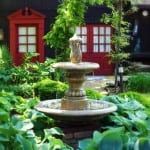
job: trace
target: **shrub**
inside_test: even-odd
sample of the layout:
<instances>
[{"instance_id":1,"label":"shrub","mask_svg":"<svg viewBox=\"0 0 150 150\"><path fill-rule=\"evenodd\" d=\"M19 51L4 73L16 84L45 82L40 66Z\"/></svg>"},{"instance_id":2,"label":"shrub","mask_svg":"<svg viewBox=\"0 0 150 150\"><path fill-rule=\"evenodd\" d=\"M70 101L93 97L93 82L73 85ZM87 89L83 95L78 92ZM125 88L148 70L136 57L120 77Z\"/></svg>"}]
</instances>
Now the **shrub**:
<instances>
[{"instance_id":1,"label":"shrub","mask_svg":"<svg viewBox=\"0 0 150 150\"><path fill-rule=\"evenodd\" d=\"M89 99L96 99L96 100L100 99L105 95L103 95L99 92L95 90L89 88L87 89L86 90L86 94Z\"/></svg>"},{"instance_id":2,"label":"shrub","mask_svg":"<svg viewBox=\"0 0 150 150\"><path fill-rule=\"evenodd\" d=\"M3 45L0 45L0 68L4 68L5 69L10 67L12 63L12 60L8 49L7 46Z\"/></svg>"},{"instance_id":3,"label":"shrub","mask_svg":"<svg viewBox=\"0 0 150 150\"><path fill-rule=\"evenodd\" d=\"M138 74L131 76L128 80L127 89L131 91L141 92L145 92L144 93L150 92L150 73L138 73Z\"/></svg>"},{"instance_id":4,"label":"shrub","mask_svg":"<svg viewBox=\"0 0 150 150\"><path fill-rule=\"evenodd\" d=\"M145 94L136 92L128 91L130 92L122 93L119 95L125 98L128 97L126 98L135 99L137 100L145 106L148 107L150 107L150 94Z\"/></svg>"},{"instance_id":5,"label":"shrub","mask_svg":"<svg viewBox=\"0 0 150 150\"><path fill-rule=\"evenodd\" d=\"M64 96L64 92L66 91L67 87L67 85L59 81L55 81L47 78L48 79L45 79L36 83L34 86L35 95L39 96L41 100L47 99L62 98L60 97Z\"/></svg>"},{"instance_id":6,"label":"shrub","mask_svg":"<svg viewBox=\"0 0 150 150\"><path fill-rule=\"evenodd\" d=\"M16 85L1 85L0 87L0 91L4 91L3 90L7 92L11 92L15 94L17 96L22 96L24 98L30 98L34 97L34 91L32 85L30 85L26 83L22 84Z\"/></svg>"}]
</instances>

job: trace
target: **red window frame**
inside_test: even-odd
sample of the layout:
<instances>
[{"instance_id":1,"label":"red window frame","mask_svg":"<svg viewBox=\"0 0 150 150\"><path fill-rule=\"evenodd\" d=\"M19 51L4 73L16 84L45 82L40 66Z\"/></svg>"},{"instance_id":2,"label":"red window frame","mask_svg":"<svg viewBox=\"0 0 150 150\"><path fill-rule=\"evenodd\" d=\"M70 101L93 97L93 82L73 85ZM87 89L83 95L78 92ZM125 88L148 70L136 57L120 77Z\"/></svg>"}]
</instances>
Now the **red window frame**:
<instances>
[{"instance_id":1,"label":"red window frame","mask_svg":"<svg viewBox=\"0 0 150 150\"><path fill-rule=\"evenodd\" d=\"M113 31L111 26L110 25L100 24L88 24L84 26L77 27L79 31L76 30L76 32L77 36L81 37L83 39L84 36L86 36L86 42L82 42L82 44L81 49L83 53L89 52L98 53L107 53L111 51L112 49L112 44L111 40ZM98 32L96 35L94 32L94 28L96 27L98 28ZM94 36L97 36L98 38L98 42L94 42ZM97 51L94 51L94 46L97 45L98 47ZM86 28L86 35L84 32L83 34L82 28ZM104 28L104 32L102 33L100 33L100 28ZM109 31L106 32L106 28L107 29L110 28L110 33L106 33ZM103 37L104 41L102 43L101 41L101 37ZM102 45L104 47L103 51L99 48L101 48ZM86 50L82 50L84 49L83 46L85 46Z\"/></svg>"},{"instance_id":2,"label":"red window frame","mask_svg":"<svg viewBox=\"0 0 150 150\"><path fill-rule=\"evenodd\" d=\"M29 46L35 46L35 50L32 52L37 52L38 46L37 48L38 43L37 45L38 41L38 34L37 36L38 30L37 32L38 29L36 25L31 25L27 24L29 25L23 24L25 25L18 25L17 30L17 49L19 53L22 53L31 52L29 48ZM22 27L26 28L26 34L20 34L19 32L19 28L21 28ZM28 29L31 27L34 27L35 29L35 34L29 34L29 33ZM19 42L19 37L26 37L26 42L22 43ZM26 50L27 51L21 52L19 46L26 46L27 47ZM29 37L32 37L35 36L35 42L34 43L30 43L29 41Z\"/></svg>"},{"instance_id":3,"label":"red window frame","mask_svg":"<svg viewBox=\"0 0 150 150\"><path fill-rule=\"evenodd\" d=\"M77 27L76 32L77 36L78 36L82 39L81 50L84 54L85 53L87 52L87 40L88 36L87 38L88 34L87 35L88 31L86 30L88 30L87 26L79 26L81 27Z\"/></svg>"},{"instance_id":4,"label":"red window frame","mask_svg":"<svg viewBox=\"0 0 150 150\"><path fill-rule=\"evenodd\" d=\"M92 34L93 40L93 51L94 53L101 52L105 52L103 53L107 52L106 53L111 51L112 44L111 40L112 36L112 27L109 25L93 25L93 36ZM96 33L94 33L94 28L97 28L98 32ZM94 37L98 37L96 38L97 42L94 42ZM94 48L95 44L97 46L97 50L94 50L95 46Z\"/></svg>"}]
</instances>

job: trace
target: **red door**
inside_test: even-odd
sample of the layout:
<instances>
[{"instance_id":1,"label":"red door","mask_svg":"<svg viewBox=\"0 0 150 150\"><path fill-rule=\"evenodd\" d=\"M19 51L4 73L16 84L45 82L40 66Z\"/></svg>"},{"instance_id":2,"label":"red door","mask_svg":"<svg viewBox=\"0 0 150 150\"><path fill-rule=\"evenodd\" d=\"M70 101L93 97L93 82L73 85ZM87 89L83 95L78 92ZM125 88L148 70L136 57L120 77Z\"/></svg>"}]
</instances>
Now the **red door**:
<instances>
[{"instance_id":1,"label":"red door","mask_svg":"<svg viewBox=\"0 0 150 150\"><path fill-rule=\"evenodd\" d=\"M100 67L99 69L95 70L94 74L95 73L97 75L111 75L113 72L114 68L112 64L110 64L110 59L108 56L108 55L111 50L112 45L111 42L112 30L111 26L107 25L100 25L102 24L96 25L91 24L89 25L84 26L80 27L77 27L77 35L79 35L82 39L82 44L83 60L86 61L94 62L99 63Z\"/></svg>"},{"instance_id":2,"label":"red door","mask_svg":"<svg viewBox=\"0 0 150 150\"><path fill-rule=\"evenodd\" d=\"M24 54L28 52L31 53L37 53L40 55L32 60L37 61L43 62L44 60L44 43L43 39L44 33L44 20L45 16L42 14L30 8L26 7L25 9L21 9L15 12L8 16L9 21L10 37L10 52L12 56L14 64L16 65L20 65L23 61Z\"/></svg>"}]
</instances>

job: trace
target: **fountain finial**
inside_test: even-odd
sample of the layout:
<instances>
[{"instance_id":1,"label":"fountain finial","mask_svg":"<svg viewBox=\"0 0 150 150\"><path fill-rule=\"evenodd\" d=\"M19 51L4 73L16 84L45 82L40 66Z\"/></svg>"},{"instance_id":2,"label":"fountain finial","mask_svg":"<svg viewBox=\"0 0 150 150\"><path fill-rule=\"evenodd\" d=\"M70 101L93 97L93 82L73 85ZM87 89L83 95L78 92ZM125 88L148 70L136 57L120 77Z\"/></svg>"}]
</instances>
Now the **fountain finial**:
<instances>
[{"instance_id":1,"label":"fountain finial","mask_svg":"<svg viewBox=\"0 0 150 150\"><path fill-rule=\"evenodd\" d=\"M82 60L82 56L81 47L82 39L75 34L74 35L73 37L69 39L71 51L70 55L70 59L72 63L80 63Z\"/></svg>"}]
</instances>

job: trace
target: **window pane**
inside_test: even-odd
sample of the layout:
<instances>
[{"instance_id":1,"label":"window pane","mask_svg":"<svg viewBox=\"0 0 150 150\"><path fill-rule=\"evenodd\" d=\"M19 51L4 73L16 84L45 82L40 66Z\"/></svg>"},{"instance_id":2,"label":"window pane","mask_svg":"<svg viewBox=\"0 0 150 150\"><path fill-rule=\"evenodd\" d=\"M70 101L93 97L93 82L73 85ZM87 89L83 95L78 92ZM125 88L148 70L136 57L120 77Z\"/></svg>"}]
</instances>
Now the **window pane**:
<instances>
[{"instance_id":1,"label":"window pane","mask_svg":"<svg viewBox=\"0 0 150 150\"><path fill-rule=\"evenodd\" d=\"M104 45L100 45L100 52L104 52Z\"/></svg>"},{"instance_id":2,"label":"window pane","mask_svg":"<svg viewBox=\"0 0 150 150\"><path fill-rule=\"evenodd\" d=\"M36 45L28 45L28 52L36 52Z\"/></svg>"},{"instance_id":3,"label":"window pane","mask_svg":"<svg viewBox=\"0 0 150 150\"><path fill-rule=\"evenodd\" d=\"M93 42L96 43L98 43L98 36L94 36L93 38Z\"/></svg>"},{"instance_id":4,"label":"window pane","mask_svg":"<svg viewBox=\"0 0 150 150\"><path fill-rule=\"evenodd\" d=\"M19 44L23 44L27 43L27 37L25 36L19 36Z\"/></svg>"},{"instance_id":5,"label":"window pane","mask_svg":"<svg viewBox=\"0 0 150 150\"><path fill-rule=\"evenodd\" d=\"M82 36L82 43L87 43L87 36Z\"/></svg>"},{"instance_id":6,"label":"window pane","mask_svg":"<svg viewBox=\"0 0 150 150\"><path fill-rule=\"evenodd\" d=\"M87 46L86 45L82 45L82 52L87 52Z\"/></svg>"},{"instance_id":7,"label":"window pane","mask_svg":"<svg viewBox=\"0 0 150 150\"><path fill-rule=\"evenodd\" d=\"M106 27L106 33L107 35L111 35L111 27Z\"/></svg>"},{"instance_id":8,"label":"window pane","mask_svg":"<svg viewBox=\"0 0 150 150\"><path fill-rule=\"evenodd\" d=\"M104 36L100 36L100 41L98 42L102 43L105 43Z\"/></svg>"},{"instance_id":9,"label":"window pane","mask_svg":"<svg viewBox=\"0 0 150 150\"><path fill-rule=\"evenodd\" d=\"M111 50L111 45L106 45L106 52L110 52Z\"/></svg>"},{"instance_id":10,"label":"window pane","mask_svg":"<svg viewBox=\"0 0 150 150\"><path fill-rule=\"evenodd\" d=\"M27 45L19 45L19 52L27 52Z\"/></svg>"},{"instance_id":11,"label":"window pane","mask_svg":"<svg viewBox=\"0 0 150 150\"><path fill-rule=\"evenodd\" d=\"M110 36L106 36L106 43L109 44L111 43L111 37Z\"/></svg>"},{"instance_id":12,"label":"window pane","mask_svg":"<svg viewBox=\"0 0 150 150\"><path fill-rule=\"evenodd\" d=\"M82 27L82 34L87 34L87 28L86 27Z\"/></svg>"},{"instance_id":13,"label":"window pane","mask_svg":"<svg viewBox=\"0 0 150 150\"><path fill-rule=\"evenodd\" d=\"M36 36L28 36L28 43L36 43Z\"/></svg>"},{"instance_id":14,"label":"window pane","mask_svg":"<svg viewBox=\"0 0 150 150\"><path fill-rule=\"evenodd\" d=\"M75 33L78 35L80 35L80 27L77 27Z\"/></svg>"},{"instance_id":15,"label":"window pane","mask_svg":"<svg viewBox=\"0 0 150 150\"><path fill-rule=\"evenodd\" d=\"M98 52L98 45L92 45L94 46L93 50L94 48L94 52Z\"/></svg>"},{"instance_id":16,"label":"window pane","mask_svg":"<svg viewBox=\"0 0 150 150\"><path fill-rule=\"evenodd\" d=\"M36 27L28 27L28 35L36 35Z\"/></svg>"},{"instance_id":17,"label":"window pane","mask_svg":"<svg viewBox=\"0 0 150 150\"><path fill-rule=\"evenodd\" d=\"M18 30L19 35L26 35L27 34L26 30L27 31L26 29L28 28L24 27L19 27Z\"/></svg>"},{"instance_id":18,"label":"window pane","mask_svg":"<svg viewBox=\"0 0 150 150\"><path fill-rule=\"evenodd\" d=\"M94 27L93 29L93 33L97 35L98 33L98 27Z\"/></svg>"},{"instance_id":19,"label":"window pane","mask_svg":"<svg viewBox=\"0 0 150 150\"><path fill-rule=\"evenodd\" d=\"M99 30L100 30L100 34L104 34L104 27L100 27Z\"/></svg>"}]
</instances>

